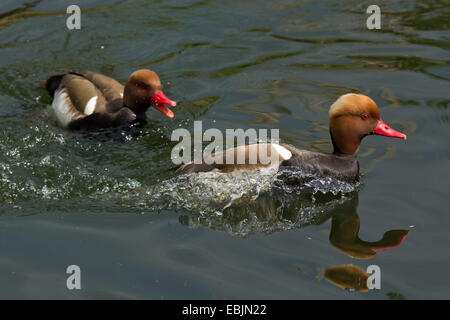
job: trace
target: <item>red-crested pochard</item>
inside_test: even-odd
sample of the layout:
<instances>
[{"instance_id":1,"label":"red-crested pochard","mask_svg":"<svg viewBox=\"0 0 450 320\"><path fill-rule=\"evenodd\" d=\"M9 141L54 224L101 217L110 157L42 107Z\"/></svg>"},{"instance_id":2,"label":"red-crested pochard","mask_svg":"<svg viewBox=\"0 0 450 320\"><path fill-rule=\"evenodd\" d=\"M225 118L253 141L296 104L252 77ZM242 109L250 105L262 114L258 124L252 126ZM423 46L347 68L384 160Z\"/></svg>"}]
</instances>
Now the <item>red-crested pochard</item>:
<instances>
[{"instance_id":1,"label":"red-crested pochard","mask_svg":"<svg viewBox=\"0 0 450 320\"><path fill-rule=\"evenodd\" d=\"M373 134L406 139L406 135L396 131L391 128L381 120L377 105L371 98L361 94L345 94L337 99L331 106L329 112L329 128L334 150L331 154L298 149L290 145L269 143L247 145L229 149L213 155L215 159L222 158L222 164L214 163L210 164L205 157L202 163L196 164L192 162L181 165L176 169L175 174L184 174L194 172L216 171L226 173L236 170L260 170L270 168L295 167L320 176L326 176L349 182L355 182L359 180L359 166L356 154L359 148L361 141L365 136ZM234 158L236 161L238 153L245 154L245 164L232 164L226 163L226 158ZM265 154L271 158L269 164L260 160L261 147L267 148ZM249 158L252 153L257 153L257 160L256 164L250 164Z\"/></svg>"},{"instance_id":2,"label":"red-crested pochard","mask_svg":"<svg viewBox=\"0 0 450 320\"><path fill-rule=\"evenodd\" d=\"M72 130L106 128L130 124L137 120L145 121L145 113L151 105L169 118L174 116L173 112L164 105L176 106L176 102L167 98L162 91L161 83L157 74L150 70L143 69L135 72L129 77L125 87L117 81L107 76L90 71L78 70L68 72L64 74L54 75L40 81L41 87L46 88L53 98L52 107L59 125Z\"/></svg>"}]
</instances>

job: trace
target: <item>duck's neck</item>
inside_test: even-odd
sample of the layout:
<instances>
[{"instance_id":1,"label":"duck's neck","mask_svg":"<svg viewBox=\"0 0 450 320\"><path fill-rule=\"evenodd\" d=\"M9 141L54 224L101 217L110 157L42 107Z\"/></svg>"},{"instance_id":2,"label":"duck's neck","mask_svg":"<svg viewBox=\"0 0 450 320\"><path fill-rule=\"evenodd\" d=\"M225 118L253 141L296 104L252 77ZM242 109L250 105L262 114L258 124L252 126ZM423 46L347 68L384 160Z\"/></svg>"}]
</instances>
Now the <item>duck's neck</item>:
<instances>
[{"instance_id":1,"label":"duck's neck","mask_svg":"<svg viewBox=\"0 0 450 320\"><path fill-rule=\"evenodd\" d=\"M136 120L139 121L146 121L147 117L145 112L138 112L134 111L136 115Z\"/></svg>"},{"instance_id":2,"label":"duck's neck","mask_svg":"<svg viewBox=\"0 0 450 320\"><path fill-rule=\"evenodd\" d=\"M338 155L355 155L359 149L360 143L360 139L356 139L353 137L339 136L339 142L336 142L336 141L331 130L330 131L330 135L333 146L333 154ZM344 143L340 141L345 141L345 143Z\"/></svg>"},{"instance_id":3,"label":"duck's neck","mask_svg":"<svg viewBox=\"0 0 450 320\"><path fill-rule=\"evenodd\" d=\"M133 108L123 103L123 108L127 108L131 110L136 116L136 118L133 122L133 125L138 127L142 127L146 125L148 120L146 114L146 112L144 112L141 110L136 110Z\"/></svg>"},{"instance_id":4,"label":"duck's neck","mask_svg":"<svg viewBox=\"0 0 450 320\"><path fill-rule=\"evenodd\" d=\"M135 113L136 117L138 120L142 120L146 119L146 111L148 110L143 111L139 109L139 110L128 105L124 102L123 103L123 107L125 107L131 110Z\"/></svg>"}]
</instances>

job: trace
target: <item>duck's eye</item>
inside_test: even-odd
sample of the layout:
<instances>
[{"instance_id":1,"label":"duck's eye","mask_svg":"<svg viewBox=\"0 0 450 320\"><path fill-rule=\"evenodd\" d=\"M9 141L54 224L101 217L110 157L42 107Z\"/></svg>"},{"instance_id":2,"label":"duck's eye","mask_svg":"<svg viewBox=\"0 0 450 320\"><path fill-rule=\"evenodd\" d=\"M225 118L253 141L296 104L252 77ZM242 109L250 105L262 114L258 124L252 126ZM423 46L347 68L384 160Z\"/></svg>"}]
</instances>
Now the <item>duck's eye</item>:
<instances>
[{"instance_id":1,"label":"duck's eye","mask_svg":"<svg viewBox=\"0 0 450 320\"><path fill-rule=\"evenodd\" d=\"M362 114L361 117L363 120L366 120L370 117L366 114Z\"/></svg>"}]
</instances>

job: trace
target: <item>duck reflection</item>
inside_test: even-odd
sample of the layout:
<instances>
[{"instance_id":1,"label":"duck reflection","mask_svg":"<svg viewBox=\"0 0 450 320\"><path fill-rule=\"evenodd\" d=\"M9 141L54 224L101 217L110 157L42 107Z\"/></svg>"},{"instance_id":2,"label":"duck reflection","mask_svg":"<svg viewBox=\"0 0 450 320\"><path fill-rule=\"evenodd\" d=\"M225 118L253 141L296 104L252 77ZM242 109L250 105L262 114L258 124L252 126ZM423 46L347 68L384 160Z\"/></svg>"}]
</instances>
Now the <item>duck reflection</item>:
<instances>
[{"instance_id":1,"label":"duck reflection","mask_svg":"<svg viewBox=\"0 0 450 320\"><path fill-rule=\"evenodd\" d=\"M357 212L358 202L358 192L354 191L348 194L337 196L330 193L323 194L319 193L314 194L306 192L299 195L273 195L261 196L256 200L243 203L234 203L220 214L197 215L193 214L180 215L179 219L180 223L190 227L205 226L212 229L226 232L239 236L245 237L251 234L260 233L268 234L278 231L305 227L311 225L320 225L332 218L329 240L331 244L341 252L353 258L362 259L368 259L375 256L378 252L398 247L408 234L410 230L390 230L384 233L380 240L372 242L359 239L360 220Z\"/></svg>"},{"instance_id":2,"label":"duck reflection","mask_svg":"<svg viewBox=\"0 0 450 320\"><path fill-rule=\"evenodd\" d=\"M364 241L359 238L360 220L357 213L358 199L357 195L341 205L332 215L332 224L329 239L331 244L340 251L353 258L360 259L368 259L373 257L378 252L394 248L399 246L408 234L410 230L392 230L385 232L381 239L374 242Z\"/></svg>"},{"instance_id":3,"label":"duck reflection","mask_svg":"<svg viewBox=\"0 0 450 320\"><path fill-rule=\"evenodd\" d=\"M331 244L341 252L353 258L360 259L369 259L375 256L378 252L398 247L409 233L409 230L390 230L384 233L380 240L372 242L361 240L358 235L360 227L360 220L357 213L358 197L356 196L342 204L340 208L336 213L332 215L332 224L329 239ZM326 268L324 277L331 283L345 290L355 290L363 292L368 292L367 280L369 276L364 270L357 266L353 265L340 265Z\"/></svg>"},{"instance_id":4,"label":"duck reflection","mask_svg":"<svg viewBox=\"0 0 450 320\"><path fill-rule=\"evenodd\" d=\"M387 230L378 241L366 241L359 238L360 220L357 212L358 204L358 191L347 194L337 196L330 193L305 193L293 196L284 195L260 197L256 201L235 204L224 210L221 215L182 215L178 218L181 224L192 227L203 226L216 230L224 231L235 235L245 237L254 233L263 233L268 234L273 232L305 227L309 225L320 225L331 219L331 229L329 235L329 242L342 253L352 258L359 259L371 259L379 252L399 247L409 232L409 230ZM368 291L367 282L369 275L360 267L353 265L339 265L330 267L325 270L324 277L331 283L346 290Z\"/></svg>"},{"instance_id":5,"label":"duck reflection","mask_svg":"<svg viewBox=\"0 0 450 320\"><path fill-rule=\"evenodd\" d=\"M355 290L363 292L367 292L369 289L367 285L367 281L369 276L366 272L359 267L354 265L341 265L337 266L333 266L326 269L324 276L329 282L345 290Z\"/></svg>"}]
</instances>

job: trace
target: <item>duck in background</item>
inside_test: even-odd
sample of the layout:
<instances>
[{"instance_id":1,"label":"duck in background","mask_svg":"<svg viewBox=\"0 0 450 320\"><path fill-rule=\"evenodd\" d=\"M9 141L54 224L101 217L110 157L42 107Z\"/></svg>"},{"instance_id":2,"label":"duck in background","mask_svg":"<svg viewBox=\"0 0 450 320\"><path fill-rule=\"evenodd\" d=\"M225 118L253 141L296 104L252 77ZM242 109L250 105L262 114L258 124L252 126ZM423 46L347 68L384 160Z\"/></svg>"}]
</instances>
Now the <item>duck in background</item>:
<instances>
[{"instance_id":1,"label":"duck in background","mask_svg":"<svg viewBox=\"0 0 450 320\"><path fill-rule=\"evenodd\" d=\"M359 181L359 165L356 154L359 149L361 140L368 135L379 135L396 138L406 139L406 135L396 131L382 121L376 104L370 97L360 94L345 94L337 99L331 106L329 112L329 126L331 139L334 149L333 153L323 153L299 149L286 144L264 143L246 145L228 149L222 152L210 156L223 159L222 163L212 163L205 158L199 163L190 162L177 167L174 174L184 174L194 172L204 172L213 171L226 173L238 170L242 171L276 169L283 167L294 167L319 176L329 177L348 182L354 182ZM238 155L243 156L245 160L244 164L226 163L226 159L238 159ZM250 164L250 155L257 153L257 164ZM262 156L269 156L271 160L268 164ZM298 181L291 181L291 183L298 183Z\"/></svg>"},{"instance_id":2,"label":"duck in background","mask_svg":"<svg viewBox=\"0 0 450 320\"><path fill-rule=\"evenodd\" d=\"M92 71L78 70L70 71L64 74L52 75L40 81L40 86L46 89L53 98L51 107L57 121L60 126L71 130L108 128L131 124L136 121L145 122L146 118L145 112L152 106L171 119L175 115L165 105L176 106L176 102L169 99L163 93L160 79L156 73L150 70L143 69L135 72L129 77L125 87L113 78Z\"/></svg>"}]
</instances>

